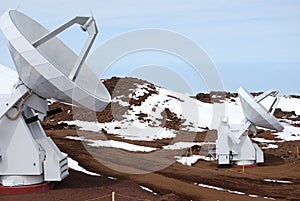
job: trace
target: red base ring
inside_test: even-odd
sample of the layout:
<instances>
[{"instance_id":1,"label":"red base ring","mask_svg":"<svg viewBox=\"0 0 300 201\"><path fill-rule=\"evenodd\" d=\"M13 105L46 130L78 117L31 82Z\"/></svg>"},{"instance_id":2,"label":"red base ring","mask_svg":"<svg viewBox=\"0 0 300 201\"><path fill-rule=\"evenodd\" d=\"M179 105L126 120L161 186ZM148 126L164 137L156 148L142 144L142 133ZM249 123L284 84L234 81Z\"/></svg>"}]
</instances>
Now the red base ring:
<instances>
[{"instance_id":1,"label":"red base ring","mask_svg":"<svg viewBox=\"0 0 300 201\"><path fill-rule=\"evenodd\" d=\"M49 182L47 182L43 183L34 185L14 186L10 187L11 186L4 186L0 185L0 194L26 194L35 193L44 192L49 190L53 188L54 184Z\"/></svg>"}]
</instances>

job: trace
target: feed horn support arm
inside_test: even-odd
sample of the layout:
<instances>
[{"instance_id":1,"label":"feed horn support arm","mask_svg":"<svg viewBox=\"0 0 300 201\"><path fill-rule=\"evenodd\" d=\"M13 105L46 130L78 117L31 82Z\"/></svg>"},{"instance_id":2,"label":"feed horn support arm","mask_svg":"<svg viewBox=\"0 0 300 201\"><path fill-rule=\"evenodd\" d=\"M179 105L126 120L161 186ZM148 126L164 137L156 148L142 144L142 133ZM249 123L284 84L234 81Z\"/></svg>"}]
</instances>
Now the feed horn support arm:
<instances>
[{"instance_id":1,"label":"feed horn support arm","mask_svg":"<svg viewBox=\"0 0 300 201\"><path fill-rule=\"evenodd\" d=\"M92 17L78 17L78 16L64 24L59 27L53 31L47 34L31 44L36 48L51 39L75 24L80 24L83 31L88 31L89 36L77 60L72 70L69 75L69 78L74 81L75 81L76 78L79 72L81 67L85 60L98 33L97 27L95 21Z\"/></svg>"}]
</instances>

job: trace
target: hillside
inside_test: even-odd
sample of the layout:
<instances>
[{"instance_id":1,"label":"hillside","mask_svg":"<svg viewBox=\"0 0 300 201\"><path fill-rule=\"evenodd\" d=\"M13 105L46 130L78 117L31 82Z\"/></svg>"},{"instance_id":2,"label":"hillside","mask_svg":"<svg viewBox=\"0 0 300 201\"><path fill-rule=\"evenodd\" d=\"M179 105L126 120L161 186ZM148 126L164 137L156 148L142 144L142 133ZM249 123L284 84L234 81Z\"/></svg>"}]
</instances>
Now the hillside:
<instances>
[{"instance_id":1,"label":"hillside","mask_svg":"<svg viewBox=\"0 0 300 201\"><path fill-rule=\"evenodd\" d=\"M213 148L216 135L212 112L214 106L208 98L213 96L218 103L225 104L225 110L232 123L240 122L243 118L238 97L234 94L202 94L195 96L173 92L157 87L149 82L133 78L113 78L103 81L112 96L112 102L103 112L95 113L59 103L50 104L51 109L63 107L64 112L46 119L43 123L49 136L53 137L60 148L79 161L85 167L95 172L108 174L120 178L126 178L148 187L159 193L175 193L182 199L186 198L199 200L201 197L216 198L224 193L227 197L239 195L244 199L255 197L259 198L294 199L300 195L297 190L283 195L288 189L296 189L300 183L299 176L295 168L299 166L299 161L296 157L296 149L300 144L299 110L300 100L297 96L282 97L275 114L285 127L284 131L278 133L263 129L259 129L258 135L252 138L265 150L266 162L264 166L247 170L247 175L240 175L234 170L230 173L225 169L218 169L215 162L204 162L211 159L208 154L208 148ZM175 179L175 183L168 187L163 184L155 182L160 178L166 183L169 179ZM190 184L201 186L197 192L181 189L186 185L193 189ZM286 184L274 184L268 180L288 181L292 183ZM146 172L147 178L137 175ZM177 182L185 182L178 186L173 186ZM255 191L251 190L253 185L257 186ZM285 110L293 107L293 112ZM80 146L82 142L84 146L84 152ZM288 168L290 172L281 172ZM209 193L214 192L214 197Z\"/></svg>"},{"instance_id":2,"label":"hillside","mask_svg":"<svg viewBox=\"0 0 300 201\"><path fill-rule=\"evenodd\" d=\"M67 179L59 184L53 193L45 193L36 197L28 195L27 199L36 200L53 200L53 194L58 193L54 200L67 199L68 195L74 194L72 200L82 200L104 195L112 191L122 194L129 191L128 195L151 200L216 200L222 198L230 200L261 200L272 199L297 200L300 196L300 190L299 159L296 155L296 150L300 145L300 98L296 95L282 97L274 115L284 124L285 130L279 133L259 128L258 136L252 137L265 152L266 162L263 166L247 169L245 174L241 174L241 169L219 169L208 153L208 149L214 149L217 136L215 130L218 124L216 110L222 107L225 115L229 117L230 123L240 123L243 119L243 114L237 94L216 92L209 94L200 93L196 95L182 94L158 87L146 81L134 78L120 78L114 77L103 81L112 97L112 101L104 111L97 113L56 102L49 102L49 109L63 108L63 112L46 118L42 123L47 135L53 139L60 149L69 155L75 163L70 163L71 168L75 169ZM21 200L19 196L0 196L0 200ZM3 86L9 87L8 81L3 78ZM10 82L17 79L12 73ZM81 171L95 176L86 175L76 172ZM88 191L78 191L82 187ZM4 66L3 76L7 72Z\"/></svg>"}]
</instances>

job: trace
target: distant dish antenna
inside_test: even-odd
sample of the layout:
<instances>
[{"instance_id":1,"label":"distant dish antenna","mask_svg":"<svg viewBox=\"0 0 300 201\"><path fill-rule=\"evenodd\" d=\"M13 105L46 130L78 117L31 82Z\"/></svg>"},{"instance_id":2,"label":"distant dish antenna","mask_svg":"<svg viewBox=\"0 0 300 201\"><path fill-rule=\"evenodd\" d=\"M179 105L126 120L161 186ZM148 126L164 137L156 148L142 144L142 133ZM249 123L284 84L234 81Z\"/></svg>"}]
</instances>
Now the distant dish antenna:
<instances>
[{"instance_id":1,"label":"distant dish antenna","mask_svg":"<svg viewBox=\"0 0 300 201\"><path fill-rule=\"evenodd\" d=\"M2 15L0 19L0 27L7 42L12 57L19 75L19 81L15 86L11 95L4 104L0 106L0 183L4 186L11 186L30 185L44 182L45 181L59 181L68 176L67 155L61 152L50 138L46 136L38 120L43 118L57 111L48 111L47 99L51 98L63 102L86 108L95 111L102 111L110 101L110 96L106 88L84 62L93 43L98 32L95 21L92 17L76 17L51 32L27 16L15 10L9 10ZM89 36L79 56L78 56L55 36L75 24L79 24L82 30L90 35Z\"/></svg>"},{"instance_id":2,"label":"distant dish antenna","mask_svg":"<svg viewBox=\"0 0 300 201\"><path fill-rule=\"evenodd\" d=\"M246 119L252 123L253 125L273 130L279 131L283 130L283 127L275 117L270 114L274 113L276 106L275 102L276 103L278 99L279 98L275 98L275 101L268 110L258 103L264 98L271 95L276 96L278 92L274 91L269 91L265 93L261 96L257 97L257 99L253 99L255 98L241 87L238 91L239 96L243 111Z\"/></svg>"},{"instance_id":3,"label":"distant dish antenna","mask_svg":"<svg viewBox=\"0 0 300 201\"><path fill-rule=\"evenodd\" d=\"M263 153L259 146L255 143L253 143L248 135L249 129L256 136L256 126L273 130L278 131L282 131L284 128L276 118L272 116L279 101L278 91L268 91L260 95L255 98L244 89L239 87L238 93L245 118L243 124L233 125L228 124L228 118L226 117L222 120L222 124L218 130L218 137L216 145L216 155L219 165L229 165L233 164L242 165L250 165L256 163L264 163L264 158ZM268 109L267 109L259 103L261 101L269 96L274 96L274 101Z\"/></svg>"}]
</instances>

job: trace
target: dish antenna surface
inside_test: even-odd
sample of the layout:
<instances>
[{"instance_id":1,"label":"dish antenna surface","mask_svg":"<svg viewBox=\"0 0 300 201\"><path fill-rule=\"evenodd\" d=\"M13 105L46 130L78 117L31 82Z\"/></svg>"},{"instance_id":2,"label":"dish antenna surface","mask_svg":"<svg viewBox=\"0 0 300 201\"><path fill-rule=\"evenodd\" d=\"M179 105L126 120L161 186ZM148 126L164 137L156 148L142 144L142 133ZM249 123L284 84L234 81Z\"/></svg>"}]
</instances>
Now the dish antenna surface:
<instances>
[{"instance_id":1,"label":"dish antenna surface","mask_svg":"<svg viewBox=\"0 0 300 201\"><path fill-rule=\"evenodd\" d=\"M268 111L263 105L262 106L259 102L268 95L275 95L276 97L277 92L271 91L266 92L262 97L257 97L257 99L256 99L250 94L245 90L241 87L238 91L239 96L243 111L246 119L256 126L257 126L273 130L279 131L283 130L283 128L279 121L272 115L274 113L275 109L275 104L272 104ZM276 98L275 101L277 101Z\"/></svg>"},{"instance_id":2,"label":"dish antenna surface","mask_svg":"<svg viewBox=\"0 0 300 201\"><path fill-rule=\"evenodd\" d=\"M106 88L92 71L88 67L84 62L93 43L98 32L96 24L92 17L76 17L51 32L29 17L15 10L8 10L0 17L0 27L5 38L19 76L19 80L14 87L11 95L4 104L0 106L0 126L1 130L0 135L0 183L4 186L12 186L29 185L41 183L45 181L59 181L68 176L67 155L61 152L50 138L46 136L39 121L54 111L48 111L47 99L55 99L58 101L89 109L93 111L102 111L110 101L110 96ZM60 40L55 36L75 24L79 24L82 30L90 35L88 38L79 56L78 56Z\"/></svg>"},{"instance_id":3,"label":"dish antenna surface","mask_svg":"<svg viewBox=\"0 0 300 201\"><path fill-rule=\"evenodd\" d=\"M216 145L216 155L219 165L228 165L232 164L243 165L250 165L256 163L263 163L264 161L263 153L259 146L255 143L253 143L248 135L249 129L256 136L256 126L273 130L278 131L282 131L284 128L276 118L272 115L279 101L278 91L268 91L256 97L255 98L244 89L239 87L238 93L245 118L244 122L242 124L234 125L228 123L228 118L226 117L222 120L222 124L218 130L218 137ZM270 96L274 97L274 101L268 109L260 104L261 101Z\"/></svg>"}]
</instances>

